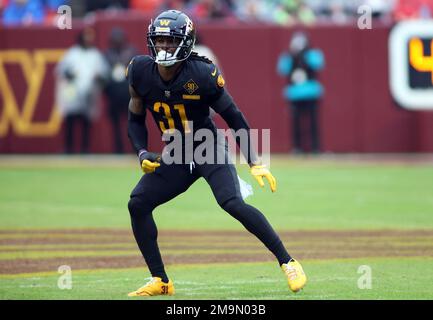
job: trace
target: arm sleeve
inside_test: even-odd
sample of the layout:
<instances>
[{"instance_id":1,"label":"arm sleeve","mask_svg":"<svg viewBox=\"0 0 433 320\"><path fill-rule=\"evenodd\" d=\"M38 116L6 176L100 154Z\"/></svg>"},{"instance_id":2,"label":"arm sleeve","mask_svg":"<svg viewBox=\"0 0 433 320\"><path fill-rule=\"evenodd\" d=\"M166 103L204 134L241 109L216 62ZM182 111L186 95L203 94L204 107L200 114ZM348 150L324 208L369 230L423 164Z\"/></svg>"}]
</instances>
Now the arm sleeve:
<instances>
[{"instance_id":1,"label":"arm sleeve","mask_svg":"<svg viewBox=\"0 0 433 320\"><path fill-rule=\"evenodd\" d=\"M228 125L230 129L234 130L237 145L248 162L249 165L256 163L259 161L257 154L252 142L249 126L244 116L234 102L232 97L225 88L225 81L222 76L214 65L211 65L211 69L215 72L209 79L211 79L209 87L210 107L221 116Z\"/></svg>"},{"instance_id":2,"label":"arm sleeve","mask_svg":"<svg viewBox=\"0 0 433 320\"><path fill-rule=\"evenodd\" d=\"M259 160L257 153L254 147L253 142L251 137L250 128L247 121L242 113L231 98L230 101L226 107L222 109L222 112L218 112L231 129L235 131L236 142L238 146L250 166L251 165L257 163ZM246 141L242 141L241 136L246 137ZM244 135L241 134L241 129L247 133Z\"/></svg>"},{"instance_id":3,"label":"arm sleeve","mask_svg":"<svg viewBox=\"0 0 433 320\"><path fill-rule=\"evenodd\" d=\"M225 110L233 103L234 103L232 98L229 93L225 90L221 90L220 92L217 92L217 97L213 103L211 103L211 105L212 109L216 112L220 114Z\"/></svg>"},{"instance_id":4,"label":"arm sleeve","mask_svg":"<svg viewBox=\"0 0 433 320\"><path fill-rule=\"evenodd\" d=\"M315 49L311 49L313 50L309 50L305 55L305 58L306 62L312 70L317 71L319 71L323 69L325 64L324 57L322 51Z\"/></svg>"},{"instance_id":5,"label":"arm sleeve","mask_svg":"<svg viewBox=\"0 0 433 320\"><path fill-rule=\"evenodd\" d=\"M128 136L131 143L137 154L143 149L147 150L148 146L148 133L147 128L145 122L146 114L142 115L138 115L128 110Z\"/></svg>"},{"instance_id":6,"label":"arm sleeve","mask_svg":"<svg viewBox=\"0 0 433 320\"><path fill-rule=\"evenodd\" d=\"M148 146L148 133L145 121L146 119L146 113L142 114L137 114L132 112L128 109L128 136L131 143L137 154L138 155L142 149L147 150ZM136 91L134 84L135 80L134 75L134 71L135 57L131 59L131 60L125 71L125 75L130 85Z\"/></svg>"},{"instance_id":7,"label":"arm sleeve","mask_svg":"<svg viewBox=\"0 0 433 320\"><path fill-rule=\"evenodd\" d=\"M277 64L277 73L281 76L287 76L289 75L291 71L293 66L293 62L292 58L288 55L286 54L284 54L280 56Z\"/></svg>"}]
</instances>

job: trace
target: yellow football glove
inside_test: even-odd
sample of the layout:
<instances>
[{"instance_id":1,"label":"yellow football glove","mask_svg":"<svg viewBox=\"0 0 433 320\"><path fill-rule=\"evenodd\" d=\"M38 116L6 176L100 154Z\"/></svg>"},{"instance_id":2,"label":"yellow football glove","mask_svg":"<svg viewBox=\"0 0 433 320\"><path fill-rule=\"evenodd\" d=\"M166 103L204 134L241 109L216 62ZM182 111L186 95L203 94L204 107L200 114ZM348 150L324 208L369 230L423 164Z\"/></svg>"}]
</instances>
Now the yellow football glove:
<instances>
[{"instance_id":1,"label":"yellow football glove","mask_svg":"<svg viewBox=\"0 0 433 320\"><path fill-rule=\"evenodd\" d=\"M148 160L143 160L142 165L141 163L142 169L142 171L145 173L151 173L155 171L158 166L159 168L160 164L161 163L156 162L152 162Z\"/></svg>"},{"instance_id":2,"label":"yellow football glove","mask_svg":"<svg viewBox=\"0 0 433 320\"><path fill-rule=\"evenodd\" d=\"M250 170L251 173L257 181L261 187L264 187L264 184L263 177L265 177L269 183L272 192L275 192L277 188L276 181L274 177L270 172L266 165L253 165Z\"/></svg>"},{"instance_id":3,"label":"yellow football glove","mask_svg":"<svg viewBox=\"0 0 433 320\"><path fill-rule=\"evenodd\" d=\"M140 154L140 161L142 169L142 170L145 174L154 172L160 165L161 157L160 155L155 153L150 152L147 152Z\"/></svg>"}]
</instances>

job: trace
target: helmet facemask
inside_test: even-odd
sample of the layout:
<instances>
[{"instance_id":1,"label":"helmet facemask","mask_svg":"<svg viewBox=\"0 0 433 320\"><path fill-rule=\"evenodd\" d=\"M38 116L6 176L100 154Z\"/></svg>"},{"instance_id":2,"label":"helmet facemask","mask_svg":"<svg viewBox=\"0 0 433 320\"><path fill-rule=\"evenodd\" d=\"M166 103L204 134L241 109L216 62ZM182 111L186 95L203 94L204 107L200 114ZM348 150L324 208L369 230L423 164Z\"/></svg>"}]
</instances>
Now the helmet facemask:
<instances>
[{"instance_id":1,"label":"helmet facemask","mask_svg":"<svg viewBox=\"0 0 433 320\"><path fill-rule=\"evenodd\" d=\"M189 46L185 44L185 38L187 37L164 35L165 36L160 35L156 36L152 36L148 37L148 45L154 58L156 63L166 67L171 66L178 62L186 59L190 55L188 54L185 58L185 54L188 50ZM158 45L157 39L162 37L166 38L166 44L162 45Z\"/></svg>"}]
</instances>

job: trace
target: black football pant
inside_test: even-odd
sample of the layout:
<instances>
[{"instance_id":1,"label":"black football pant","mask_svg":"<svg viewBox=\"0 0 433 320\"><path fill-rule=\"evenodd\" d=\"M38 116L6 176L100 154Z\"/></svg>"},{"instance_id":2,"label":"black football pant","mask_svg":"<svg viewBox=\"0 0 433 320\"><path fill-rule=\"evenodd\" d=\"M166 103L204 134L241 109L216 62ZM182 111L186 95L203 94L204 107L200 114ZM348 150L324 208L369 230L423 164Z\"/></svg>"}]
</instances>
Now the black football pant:
<instances>
[{"instance_id":1,"label":"black football pant","mask_svg":"<svg viewBox=\"0 0 433 320\"><path fill-rule=\"evenodd\" d=\"M121 124L122 122L122 118L126 118L127 116L126 112L123 112L119 110L114 109L119 106L110 105L109 110L109 115L111 123L112 131L113 136L112 137L114 152L118 154L120 154L124 153L124 148L122 138L122 133L123 133ZM127 110L127 107L125 107L124 110Z\"/></svg>"},{"instance_id":2,"label":"black football pant","mask_svg":"<svg viewBox=\"0 0 433 320\"><path fill-rule=\"evenodd\" d=\"M152 215L154 209L160 205L174 198L188 189L198 178L203 177L209 185L219 205L232 216L241 222L246 229L257 237L276 257L280 264L287 263L291 258L284 247L280 239L265 217L260 211L244 202L242 198L236 170L233 164L210 164L196 165L192 172L190 165L168 165L161 163L154 173L143 175L139 182L132 192L128 206L131 217L132 229L139 248L152 275L167 279L157 242L158 231Z\"/></svg>"},{"instance_id":3,"label":"black football pant","mask_svg":"<svg viewBox=\"0 0 433 320\"><path fill-rule=\"evenodd\" d=\"M72 114L65 117L65 153L73 153L74 147L74 141L75 131L74 129L76 126L81 124L81 146L80 153L88 153L89 149L90 131L90 122L89 118L85 115L77 114Z\"/></svg>"}]
</instances>

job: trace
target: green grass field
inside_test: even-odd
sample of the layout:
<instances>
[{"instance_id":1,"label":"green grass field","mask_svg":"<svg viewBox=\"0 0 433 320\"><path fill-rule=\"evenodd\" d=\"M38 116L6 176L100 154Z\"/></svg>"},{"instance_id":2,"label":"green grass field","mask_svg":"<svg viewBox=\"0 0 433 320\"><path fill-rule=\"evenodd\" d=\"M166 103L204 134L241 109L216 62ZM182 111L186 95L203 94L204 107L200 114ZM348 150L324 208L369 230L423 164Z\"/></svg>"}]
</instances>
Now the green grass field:
<instances>
[{"instance_id":1,"label":"green grass field","mask_svg":"<svg viewBox=\"0 0 433 320\"><path fill-rule=\"evenodd\" d=\"M433 281L431 270L433 258L415 258L411 259L362 259L319 261L305 261L304 268L309 277L308 285L302 292L295 294L289 293L284 279L273 263L231 264L173 266L166 269L175 280L176 294L170 297L153 297L152 299L164 300L187 299L228 299L232 300L243 299L253 300L270 299L284 300L303 299L313 300L324 299L328 300L333 299L345 300L350 299L433 299L433 290L429 284ZM58 274L33 274L1 278L1 299L129 299L125 293L136 287L138 281L144 277L143 270L135 268L128 269L95 271L91 270L77 271L73 273L71 290L60 290L57 286ZM359 289L357 285L360 276L357 272L359 266L367 264L371 266L373 275L371 289Z\"/></svg>"},{"instance_id":2,"label":"green grass field","mask_svg":"<svg viewBox=\"0 0 433 320\"><path fill-rule=\"evenodd\" d=\"M239 167L239 176L253 185L255 195L246 201L259 208L278 231L310 230L334 230L341 231L362 230L420 230L433 231L433 165L395 162L371 162L339 161L327 159L279 158L272 163L272 172L277 179L278 191L273 195L267 186L262 190L249 175L246 166ZM14 263L13 259L38 259L45 256L38 251L23 251L21 247L11 245L9 232L92 228L111 228L129 230L130 224L127 203L130 192L141 175L133 158L95 159L52 159L48 161L24 157L18 162L0 158L0 232L0 265ZM426 238L425 243L417 244L420 253L415 256L404 256L397 249L392 255L344 258L316 259L312 257L301 261L309 278L308 286L300 294L289 293L283 274L273 262L249 262L198 264L169 264L166 269L175 282L177 292L175 296L161 299L433 299L431 267L433 263L433 243L429 242L432 238ZM17 273L1 272L0 277L0 299L124 299L127 292L141 285L149 275L144 267L129 268L73 270L73 286L71 290L60 290L57 286L59 275L56 270L31 273ZM241 225L218 207L209 188L203 180L199 180L184 194L157 209L154 216L160 230L243 230ZM370 289L360 289L357 284L361 275L357 270L362 264L371 267L372 285ZM139 251L133 246L119 255L139 255ZM61 252L52 255L52 260L61 255L68 256L68 246L63 246ZM290 243L285 243L290 252ZM77 252L71 249L70 256ZM324 243L322 250L327 250Z\"/></svg>"}]
</instances>

